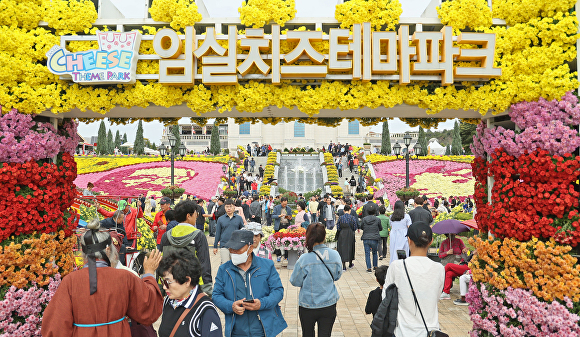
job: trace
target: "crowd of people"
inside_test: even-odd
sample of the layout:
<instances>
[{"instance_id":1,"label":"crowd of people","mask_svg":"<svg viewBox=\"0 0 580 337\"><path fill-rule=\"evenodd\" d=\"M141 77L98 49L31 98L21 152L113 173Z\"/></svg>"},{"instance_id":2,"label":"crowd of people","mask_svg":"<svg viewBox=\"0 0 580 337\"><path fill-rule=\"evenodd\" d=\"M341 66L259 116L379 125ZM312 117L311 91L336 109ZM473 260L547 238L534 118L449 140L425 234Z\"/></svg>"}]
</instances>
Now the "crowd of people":
<instances>
[{"instance_id":1,"label":"crowd of people","mask_svg":"<svg viewBox=\"0 0 580 337\"><path fill-rule=\"evenodd\" d=\"M432 203L425 197L418 197L406 204L398 200L393 207L370 194L363 198L346 197L336 198L330 194L305 198L298 194L295 215L285 196L261 196L241 193L236 200L217 196L207 202L194 196L186 196L172 209L170 199L140 196L135 200L120 200L116 211L110 212L98 206L97 211L106 217L103 221L89 224L80 242L86 266L65 279L47 308L45 316L51 318L65 310L64 321L43 324L43 336L72 336L91 329L89 334L119 336L136 329L155 333L152 326L161 316L161 323L156 333L160 336L277 336L287 327L279 306L284 296L284 289L275 265L287 257L287 252L273 251L273 260L262 250L263 226L272 226L276 232L293 224L306 228L306 251L300 256L290 276L290 284L300 288L298 310L303 336L314 336L317 325L319 336L330 336L337 313L338 291L333 283L354 266L357 231L364 250L366 271L374 274L379 286L369 294L365 310L367 314L373 314L372 335L421 336L426 330L439 329L437 310L438 300L449 299L453 280L459 276L461 297L453 303L466 306L465 297L470 276L467 263L471 257L460 239L451 234L441 244L439 251L440 264L429 258L427 253L433 239L431 225L438 212L450 212L452 207L461 205L465 211L472 211L473 203L468 198L462 203L455 197L436 199ZM148 254L138 277L125 266L125 250L135 247L135 238L126 234L136 231L136 219L157 209L151 228L155 234L157 249ZM325 245L326 229L336 229L336 250ZM212 252L219 255L220 266L213 280L210 258ZM85 314L83 307L106 308L103 314ZM242 174L235 183L243 193L246 177ZM107 301L113 297L120 302L113 311ZM223 332L218 310L225 314ZM380 261L390 256L389 265L378 265ZM206 219L208 224L208 236L204 235ZM85 194L90 195L93 187L91 183ZM421 308L421 315L417 315L417 307ZM210 237L213 245L210 253Z\"/></svg>"}]
</instances>

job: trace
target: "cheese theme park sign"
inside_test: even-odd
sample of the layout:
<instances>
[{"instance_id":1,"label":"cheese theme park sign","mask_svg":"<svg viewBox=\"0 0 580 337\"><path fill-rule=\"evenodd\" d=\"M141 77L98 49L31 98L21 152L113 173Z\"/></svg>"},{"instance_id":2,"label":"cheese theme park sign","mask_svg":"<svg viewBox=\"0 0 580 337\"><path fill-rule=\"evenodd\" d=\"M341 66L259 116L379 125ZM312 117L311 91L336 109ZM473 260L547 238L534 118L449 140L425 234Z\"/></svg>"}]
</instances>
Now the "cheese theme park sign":
<instances>
[{"instance_id":1,"label":"cheese theme park sign","mask_svg":"<svg viewBox=\"0 0 580 337\"><path fill-rule=\"evenodd\" d=\"M74 82L82 84L114 84L118 83L127 84L135 83L136 79L135 75L138 58L138 52L141 40L141 36L140 32L133 31L128 33L108 32L97 32L98 50L91 50L86 52L68 53L62 46L55 46L48 51L46 55L48 59L47 66L52 73L63 76L70 79Z\"/></svg>"},{"instance_id":2,"label":"cheese theme park sign","mask_svg":"<svg viewBox=\"0 0 580 337\"><path fill-rule=\"evenodd\" d=\"M462 33L454 37L452 27L446 26L439 31L418 31L409 36L409 26L401 25L398 32L386 31L372 31L370 23L354 24L352 33L349 29L331 29L327 37L320 31L289 31L285 34L281 34L279 25L271 25L272 34L265 35L263 29L246 29L246 35L239 36L235 25L228 26L227 49L219 44L214 27L208 27L205 35L196 35L194 27L186 27L184 36L180 36L174 30L165 28L158 31L153 38L153 48L159 59L159 72L155 78L161 83L172 85L192 85L198 81L207 85L231 85L237 83L255 69L260 73L252 75L252 79L279 84L282 79L332 79L369 81L374 80L398 80L403 86L414 80L427 80L440 79L442 85L451 85L456 81L480 81L501 76L501 68L494 67L496 35L488 33ZM140 32L116 33L97 33L99 49L86 52L69 53L61 46L55 46L48 53L48 66L51 72L81 84L97 84L134 83L137 77L135 72L141 36ZM329 40L329 54L323 54L314 49L312 42ZM286 54L281 54L280 40L295 42L295 48ZM454 66L454 62L477 61L473 67ZM242 50L248 50L247 54L239 55L235 52L238 41ZM196 74L198 60L201 67L201 76Z\"/></svg>"}]
</instances>

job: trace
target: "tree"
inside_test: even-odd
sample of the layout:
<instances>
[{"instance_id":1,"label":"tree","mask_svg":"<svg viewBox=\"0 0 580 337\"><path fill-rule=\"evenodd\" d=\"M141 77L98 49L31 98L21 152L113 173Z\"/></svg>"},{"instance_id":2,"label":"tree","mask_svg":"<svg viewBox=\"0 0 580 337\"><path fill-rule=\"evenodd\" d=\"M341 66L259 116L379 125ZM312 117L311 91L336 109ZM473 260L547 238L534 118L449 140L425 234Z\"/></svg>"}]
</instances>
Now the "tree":
<instances>
[{"instance_id":1,"label":"tree","mask_svg":"<svg viewBox=\"0 0 580 337\"><path fill-rule=\"evenodd\" d=\"M150 148L153 150L157 150L157 147L154 141L153 143L152 143Z\"/></svg>"},{"instance_id":2,"label":"tree","mask_svg":"<svg viewBox=\"0 0 580 337\"><path fill-rule=\"evenodd\" d=\"M176 139L175 148L174 146L173 151L174 155L178 155L179 153L179 148L181 144L179 129L179 126L177 125L173 125L171 128L171 132L174 136Z\"/></svg>"},{"instance_id":3,"label":"tree","mask_svg":"<svg viewBox=\"0 0 580 337\"><path fill-rule=\"evenodd\" d=\"M107 153L109 154L113 154L114 152L114 142L112 132L109 128L107 136Z\"/></svg>"},{"instance_id":4,"label":"tree","mask_svg":"<svg viewBox=\"0 0 580 337\"><path fill-rule=\"evenodd\" d=\"M97 149L96 151L99 155L106 154L108 145L107 144L107 132L106 127L104 121L101 121L101 122L98 133L97 145Z\"/></svg>"},{"instance_id":5,"label":"tree","mask_svg":"<svg viewBox=\"0 0 580 337\"><path fill-rule=\"evenodd\" d=\"M454 155L461 155L462 153L461 139L459 129L459 124L456 120L455 122L453 132L453 140L451 146L451 154Z\"/></svg>"},{"instance_id":6,"label":"tree","mask_svg":"<svg viewBox=\"0 0 580 337\"><path fill-rule=\"evenodd\" d=\"M127 142L128 141L127 139L127 135L125 132L124 135L123 135L121 144L123 144ZM128 148L126 147L121 147L120 149L122 153L127 154L128 154Z\"/></svg>"},{"instance_id":7,"label":"tree","mask_svg":"<svg viewBox=\"0 0 580 337\"><path fill-rule=\"evenodd\" d=\"M120 149L120 145L122 144L122 138L121 138L119 130L116 131L116 132L114 144L114 148Z\"/></svg>"},{"instance_id":8,"label":"tree","mask_svg":"<svg viewBox=\"0 0 580 337\"><path fill-rule=\"evenodd\" d=\"M383 121L382 135L381 154L385 155L389 155L392 151L390 137L389 129L387 120Z\"/></svg>"},{"instance_id":9,"label":"tree","mask_svg":"<svg viewBox=\"0 0 580 337\"><path fill-rule=\"evenodd\" d=\"M214 155L218 155L221 151L221 146L219 136L219 126L218 124L214 122L211 133L210 146L210 152Z\"/></svg>"},{"instance_id":10,"label":"tree","mask_svg":"<svg viewBox=\"0 0 580 337\"><path fill-rule=\"evenodd\" d=\"M421 146L421 154L424 155L428 155L427 151L428 151L427 141L426 136L424 130L420 125L419 127L419 131L418 142Z\"/></svg>"},{"instance_id":11,"label":"tree","mask_svg":"<svg viewBox=\"0 0 580 337\"><path fill-rule=\"evenodd\" d=\"M127 134L125 132L122 139L123 144L124 143L128 142Z\"/></svg>"},{"instance_id":12,"label":"tree","mask_svg":"<svg viewBox=\"0 0 580 337\"><path fill-rule=\"evenodd\" d=\"M461 122L459 127L461 143L464 150L465 150L465 154L472 154L470 145L473 143L473 136L475 135L476 131L477 125L468 123Z\"/></svg>"},{"instance_id":13,"label":"tree","mask_svg":"<svg viewBox=\"0 0 580 337\"><path fill-rule=\"evenodd\" d=\"M140 155L144 154L144 140L143 133L142 120L139 120L138 126L135 139L134 146L134 153L138 155Z\"/></svg>"},{"instance_id":14,"label":"tree","mask_svg":"<svg viewBox=\"0 0 580 337\"><path fill-rule=\"evenodd\" d=\"M446 147L445 155L451 155L451 147L452 146L448 145Z\"/></svg>"}]
</instances>

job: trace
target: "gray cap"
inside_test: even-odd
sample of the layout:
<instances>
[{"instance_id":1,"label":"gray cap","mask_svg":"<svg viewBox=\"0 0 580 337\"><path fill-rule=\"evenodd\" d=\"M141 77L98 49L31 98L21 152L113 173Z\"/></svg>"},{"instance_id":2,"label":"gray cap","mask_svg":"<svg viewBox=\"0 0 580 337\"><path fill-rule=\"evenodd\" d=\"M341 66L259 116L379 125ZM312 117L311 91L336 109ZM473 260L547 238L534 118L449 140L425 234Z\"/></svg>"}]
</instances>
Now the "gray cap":
<instances>
[{"instance_id":1,"label":"gray cap","mask_svg":"<svg viewBox=\"0 0 580 337\"><path fill-rule=\"evenodd\" d=\"M241 249L246 245L252 245L254 242L254 236L253 232L246 230L237 230L232 233L230 240L225 244L225 247L230 249L237 250Z\"/></svg>"}]
</instances>

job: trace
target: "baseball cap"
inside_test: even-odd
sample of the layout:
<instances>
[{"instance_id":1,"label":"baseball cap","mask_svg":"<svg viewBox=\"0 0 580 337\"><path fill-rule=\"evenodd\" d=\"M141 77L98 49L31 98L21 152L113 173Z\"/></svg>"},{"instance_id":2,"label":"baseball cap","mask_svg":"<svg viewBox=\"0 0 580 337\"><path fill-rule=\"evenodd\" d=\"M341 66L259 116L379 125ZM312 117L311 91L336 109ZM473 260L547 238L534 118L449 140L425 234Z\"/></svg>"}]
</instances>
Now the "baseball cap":
<instances>
[{"instance_id":1,"label":"baseball cap","mask_svg":"<svg viewBox=\"0 0 580 337\"><path fill-rule=\"evenodd\" d=\"M422 221L418 221L414 223L408 228L407 236L414 242L417 242L421 236L426 236L430 239L433 235L432 229L429 225Z\"/></svg>"},{"instance_id":2,"label":"baseball cap","mask_svg":"<svg viewBox=\"0 0 580 337\"><path fill-rule=\"evenodd\" d=\"M237 230L232 233L230 240L225 244L225 247L231 249L236 250L240 249L246 245L252 245L254 242L254 233L250 231L246 230Z\"/></svg>"},{"instance_id":3,"label":"baseball cap","mask_svg":"<svg viewBox=\"0 0 580 337\"><path fill-rule=\"evenodd\" d=\"M262 231L262 225L256 222L250 222L242 229L245 230L253 232L253 235L260 235L264 236L264 235Z\"/></svg>"},{"instance_id":4,"label":"baseball cap","mask_svg":"<svg viewBox=\"0 0 580 337\"><path fill-rule=\"evenodd\" d=\"M125 209L127 205L127 201L123 200L120 200L118 203L118 209L123 210Z\"/></svg>"},{"instance_id":5,"label":"baseball cap","mask_svg":"<svg viewBox=\"0 0 580 337\"><path fill-rule=\"evenodd\" d=\"M164 204L170 204L171 202L170 198L168 197L162 197L159 202L159 204L163 205Z\"/></svg>"}]
</instances>

